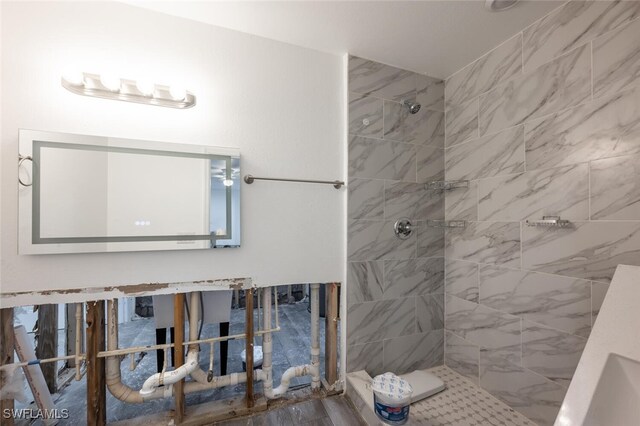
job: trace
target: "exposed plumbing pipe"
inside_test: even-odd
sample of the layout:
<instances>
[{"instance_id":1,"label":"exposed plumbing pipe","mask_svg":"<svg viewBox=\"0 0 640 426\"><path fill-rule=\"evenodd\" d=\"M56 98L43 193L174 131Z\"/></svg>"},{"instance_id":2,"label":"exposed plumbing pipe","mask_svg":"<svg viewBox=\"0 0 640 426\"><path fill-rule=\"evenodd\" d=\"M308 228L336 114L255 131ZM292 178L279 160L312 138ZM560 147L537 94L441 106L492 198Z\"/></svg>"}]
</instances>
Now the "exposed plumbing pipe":
<instances>
[{"instance_id":1,"label":"exposed plumbing pipe","mask_svg":"<svg viewBox=\"0 0 640 426\"><path fill-rule=\"evenodd\" d=\"M167 386L178 382L183 379L198 367L198 351L190 349L187 353L186 361L183 365L171 371L156 373L149 377L144 383L139 392L143 396L151 394L161 385Z\"/></svg>"},{"instance_id":2,"label":"exposed plumbing pipe","mask_svg":"<svg viewBox=\"0 0 640 426\"><path fill-rule=\"evenodd\" d=\"M170 385L178 382L197 370L205 374L199 367L198 363L199 347L198 343L189 345L185 363L181 366L169 372L164 372L157 373L149 377L144 383L142 387L139 391L141 395L147 395L152 393L161 385ZM199 292L190 292L191 305L189 323L189 330L190 340L197 340L199 313L200 307L198 303ZM174 324L175 327L184 327L184 324ZM184 309L181 305L180 307L174 307L174 309Z\"/></svg>"},{"instance_id":3,"label":"exposed plumbing pipe","mask_svg":"<svg viewBox=\"0 0 640 426\"><path fill-rule=\"evenodd\" d=\"M246 373L233 373L223 376L214 376L212 367L213 357L213 342L211 342L210 369L205 373L200 367L198 362L199 348L199 344L193 343L189 345L189 353L194 352L196 359L195 367L188 374L196 381L186 383L184 391L186 393L196 392L231 385L236 385L247 381ZM189 322L189 340L192 342L198 342L198 323L200 315L199 309L194 307L198 306L199 293L191 292L191 307Z\"/></svg>"},{"instance_id":4,"label":"exposed plumbing pipe","mask_svg":"<svg viewBox=\"0 0 640 426\"><path fill-rule=\"evenodd\" d=\"M311 284L311 365L310 372L312 377L311 390L316 390L320 389L320 368L319 357L320 353L319 334L319 284Z\"/></svg>"},{"instance_id":5,"label":"exposed plumbing pipe","mask_svg":"<svg viewBox=\"0 0 640 426\"><path fill-rule=\"evenodd\" d=\"M76 311L75 315L76 319L75 342L75 365L76 371L75 380L77 381L81 380L81 341L82 326L83 308L84 303L76 303Z\"/></svg>"},{"instance_id":6,"label":"exposed plumbing pipe","mask_svg":"<svg viewBox=\"0 0 640 426\"><path fill-rule=\"evenodd\" d=\"M156 389L151 393L143 395L121 382L120 360L119 356L108 356L106 359L106 380L107 388L113 396L122 401L129 403L140 403L161 398L173 396L173 385L166 386L161 390ZM107 340L107 348L109 351L116 350L118 346L118 307L117 300L108 300L107 305L108 309Z\"/></svg>"},{"instance_id":7,"label":"exposed plumbing pipe","mask_svg":"<svg viewBox=\"0 0 640 426\"><path fill-rule=\"evenodd\" d=\"M198 330L199 312L198 308L194 308L194 306L198 306L198 294L194 292L191 295L190 304L192 307L190 311L189 326L189 341L196 341L198 338ZM195 368L188 374L197 382L204 385L210 384L213 380L213 374L204 372L196 362ZM199 349L199 344L194 344L189 346L190 352L194 347L197 355Z\"/></svg>"},{"instance_id":8,"label":"exposed plumbing pipe","mask_svg":"<svg viewBox=\"0 0 640 426\"><path fill-rule=\"evenodd\" d=\"M53 410L55 405L44 378L42 371L39 367L37 362L32 344L33 340L28 337L25 327L21 325L14 328L15 346L16 353L20 359L27 360L27 366L23 369L38 408L43 411L48 410ZM47 419L46 417L42 419L45 425L54 425L58 421L54 419Z\"/></svg>"},{"instance_id":9,"label":"exposed plumbing pipe","mask_svg":"<svg viewBox=\"0 0 640 426\"><path fill-rule=\"evenodd\" d=\"M263 390L266 398L271 399L278 398L285 394L289 387L290 380L294 377L311 375L312 379L311 386L313 390L319 389L320 385L319 355L320 353L318 325L319 327L319 284L311 284L311 353L311 364L292 367L286 370L281 379L280 385L274 389L272 387L272 348L271 331L266 331L263 336L263 362L262 369L257 372L258 378L263 381ZM270 330L270 301L265 297L264 305L268 308L264 310L265 314L265 329Z\"/></svg>"},{"instance_id":10,"label":"exposed plumbing pipe","mask_svg":"<svg viewBox=\"0 0 640 426\"><path fill-rule=\"evenodd\" d=\"M269 398L269 395L273 395L272 357L272 336L271 332L266 332L262 337L263 354L262 371L256 375L262 378L264 394ZM271 330L271 299L273 288L263 288L263 324L265 330Z\"/></svg>"},{"instance_id":11,"label":"exposed plumbing pipe","mask_svg":"<svg viewBox=\"0 0 640 426\"><path fill-rule=\"evenodd\" d=\"M120 363L119 355L105 355L106 361L106 380L107 386L111 394L118 399L124 402L131 403L141 403L147 401L164 398L172 397L174 393L174 388L172 384L166 384L161 388L157 388L150 393L144 395L121 382ZM246 382L246 373L233 373L228 375L213 377L211 381L203 383L195 382L189 382L185 383L184 392L186 394L208 390L224 386L240 384ZM118 324L117 301L108 300L108 325L107 348L110 353L118 350ZM197 326L194 325L193 329L196 330Z\"/></svg>"}]
</instances>

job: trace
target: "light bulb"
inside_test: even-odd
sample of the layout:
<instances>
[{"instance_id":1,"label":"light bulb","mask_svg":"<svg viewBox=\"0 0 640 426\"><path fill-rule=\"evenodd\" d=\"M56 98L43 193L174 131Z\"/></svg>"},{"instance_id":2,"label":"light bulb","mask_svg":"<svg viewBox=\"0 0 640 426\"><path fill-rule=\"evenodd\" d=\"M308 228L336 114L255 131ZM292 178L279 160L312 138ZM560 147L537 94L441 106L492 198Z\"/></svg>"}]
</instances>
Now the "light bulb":
<instances>
[{"instance_id":1,"label":"light bulb","mask_svg":"<svg viewBox=\"0 0 640 426\"><path fill-rule=\"evenodd\" d=\"M151 96L154 94L155 90L155 84L152 82L148 80L140 80L136 82L136 88L145 96Z\"/></svg>"},{"instance_id":2,"label":"light bulb","mask_svg":"<svg viewBox=\"0 0 640 426\"><path fill-rule=\"evenodd\" d=\"M227 187L232 186L233 184L233 180L229 179L224 179L223 181L223 185Z\"/></svg>"},{"instance_id":3,"label":"light bulb","mask_svg":"<svg viewBox=\"0 0 640 426\"><path fill-rule=\"evenodd\" d=\"M112 74L106 73L108 74L102 74L100 78L100 80L101 84L109 90L113 92L116 92L120 90L120 87L121 83L120 78L117 77Z\"/></svg>"},{"instance_id":4,"label":"light bulb","mask_svg":"<svg viewBox=\"0 0 640 426\"><path fill-rule=\"evenodd\" d=\"M172 98L179 101L184 100L186 96L186 89L180 86L171 86L169 90L169 92Z\"/></svg>"},{"instance_id":5,"label":"light bulb","mask_svg":"<svg viewBox=\"0 0 640 426\"><path fill-rule=\"evenodd\" d=\"M68 83L74 86L82 86L84 83L84 77L83 73L78 71L72 70L68 70L63 73L62 78Z\"/></svg>"}]
</instances>

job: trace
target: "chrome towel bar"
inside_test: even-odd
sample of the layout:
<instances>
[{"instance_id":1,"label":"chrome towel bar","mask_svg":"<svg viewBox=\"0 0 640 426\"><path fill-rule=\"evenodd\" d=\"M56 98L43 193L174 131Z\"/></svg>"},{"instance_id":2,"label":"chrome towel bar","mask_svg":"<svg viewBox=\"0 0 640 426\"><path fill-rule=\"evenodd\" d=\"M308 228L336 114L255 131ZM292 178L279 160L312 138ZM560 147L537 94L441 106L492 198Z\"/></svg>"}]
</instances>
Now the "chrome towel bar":
<instances>
[{"instance_id":1,"label":"chrome towel bar","mask_svg":"<svg viewBox=\"0 0 640 426\"><path fill-rule=\"evenodd\" d=\"M248 184L252 184L256 180L278 181L293 182L309 183L324 184L329 184L334 186L334 188L339 189L344 185L344 181L337 181L339 180L332 181L314 180L298 179L278 178L260 177L256 177L249 174L244 176L244 181Z\"/></svg>"}]
</instances>

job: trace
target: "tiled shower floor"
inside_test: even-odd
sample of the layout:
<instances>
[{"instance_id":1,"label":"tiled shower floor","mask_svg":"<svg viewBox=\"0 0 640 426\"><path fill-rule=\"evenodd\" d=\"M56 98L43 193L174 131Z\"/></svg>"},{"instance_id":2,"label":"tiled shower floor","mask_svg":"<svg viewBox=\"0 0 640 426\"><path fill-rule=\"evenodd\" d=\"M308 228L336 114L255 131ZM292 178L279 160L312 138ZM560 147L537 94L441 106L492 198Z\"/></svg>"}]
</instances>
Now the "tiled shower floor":
<instances>
[{"instance_id":1,"label":"tiled shower floor","mask_svg":"<svg viewBox=\"0 0 640 426\"><path fill-rule=\"evenodd\" d=\"M535 423L509 407L462 376L445 366L441 366L425 370L441 378L448 387L445 391L416 403L412 404L410 411L409 425L449 426L480 426L488 425L523 426L535 426ZM354 396L355 392L348 391L349 396L369 424L384 425L377 418L373 412L373 404L371 390L366 390L365 383L368 379L368 375L364 376L358 373L349 373L349 384L358 394Z\"/></svg>"}]
</instances>

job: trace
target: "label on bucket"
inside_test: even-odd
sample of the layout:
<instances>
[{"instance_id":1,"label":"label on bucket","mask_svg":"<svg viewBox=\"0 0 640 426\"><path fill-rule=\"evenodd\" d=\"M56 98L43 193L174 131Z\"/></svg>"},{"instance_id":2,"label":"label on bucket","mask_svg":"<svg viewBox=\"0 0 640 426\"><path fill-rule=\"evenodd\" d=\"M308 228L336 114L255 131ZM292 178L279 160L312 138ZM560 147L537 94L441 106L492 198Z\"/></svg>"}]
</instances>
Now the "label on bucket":
<instances>
[{"instance_id":1,"label":"label on bucket","mask_svg":"<svg viewBox=\"0 0 640 426\"><path fill-rule=\"evenodd\" d=\"M372 382L372 388L374 395L374 410L378 417L390 424L397 425L401 425L407 422L413 390L410 384L405 380L389 372L375 377Z\"/></svg>"},{"instance_id":2,"label":"label on bucket","mask_svg":"<svg viewBox=\"0 0 640 426\"><path fill-rule=\"evenodd\" d=\"M409 413L410 405L402 406L388 406L376 400L374 403L374 410L377 415L386 422L394 424L403 424L407 421Z\"/></svg>"}]
</instances>

